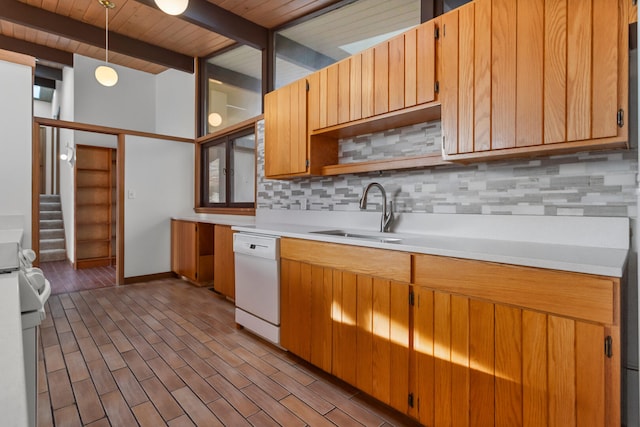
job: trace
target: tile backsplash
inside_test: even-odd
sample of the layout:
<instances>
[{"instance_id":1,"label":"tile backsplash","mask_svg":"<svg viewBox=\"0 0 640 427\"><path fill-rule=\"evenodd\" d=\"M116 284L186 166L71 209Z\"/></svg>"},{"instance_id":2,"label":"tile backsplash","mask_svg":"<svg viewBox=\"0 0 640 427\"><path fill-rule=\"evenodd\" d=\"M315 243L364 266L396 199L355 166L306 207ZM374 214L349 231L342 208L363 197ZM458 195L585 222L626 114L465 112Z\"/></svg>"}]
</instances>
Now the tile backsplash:
<instances>
[{"instance_id":1,"label":"tile backsplash","mask_svg":"<svg viewBox=\"0 0 640 427\"><path fill-rule=\"evenodd\" d=\"M637 148L629 150L597 151L532 159L508 160L468 165L450 165L428 168L326 177L299 178L291 180L269 180L264 177L264 127L261 121L258 127L258 177L257 208L301 210L359 210L358 201L364 185L374 181L382 184L393 202L395 212L544 215L605 216L637 217L636 196L638 164ZM339 154L341 163L423 154L440 150L441 136L440 121L435 121L353 138L341 140ZM381 198L371 193L369 208L379 210Z\"/></svg>"}]
</instances>

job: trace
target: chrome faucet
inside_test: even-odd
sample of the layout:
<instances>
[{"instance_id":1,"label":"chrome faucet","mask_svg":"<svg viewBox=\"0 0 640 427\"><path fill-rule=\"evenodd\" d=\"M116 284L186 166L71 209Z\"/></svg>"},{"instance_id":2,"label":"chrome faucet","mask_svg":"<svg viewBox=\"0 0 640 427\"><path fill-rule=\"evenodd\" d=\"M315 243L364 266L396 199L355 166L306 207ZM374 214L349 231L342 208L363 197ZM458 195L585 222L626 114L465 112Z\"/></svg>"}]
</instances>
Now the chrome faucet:
<instances>
[{"instance_id":1,"label":"chrome faucet","mask_svg":"<svg viewBox=\"0 0 640 427\"><path fill-rule=\"evenodd\" d=\"M389 203L389 210L387 210L387 201L386 192L383 186L376 182L372 182L367 185L364 190L359 202L360 209L362 210L366 209L367 203L367 198L369 190L373 187L377 187L381 192L383 200L382 203L382 211L380 227L380 232L388 232L389 227L393 221L393 203L391 200Z\"/></svg>"}]
</instances>

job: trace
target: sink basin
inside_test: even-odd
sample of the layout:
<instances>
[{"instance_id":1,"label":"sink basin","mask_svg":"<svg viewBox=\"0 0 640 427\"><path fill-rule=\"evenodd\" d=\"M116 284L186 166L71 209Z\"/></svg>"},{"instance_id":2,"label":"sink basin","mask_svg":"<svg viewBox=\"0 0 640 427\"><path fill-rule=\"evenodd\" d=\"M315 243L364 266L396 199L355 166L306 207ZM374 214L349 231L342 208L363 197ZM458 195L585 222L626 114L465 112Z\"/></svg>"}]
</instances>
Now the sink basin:
<instances>
[{"instance_id":1,"label":"sink basin","mask_svg":"<svg viewBox=\"0 0 640 427\"><path fill-rule=\"evenodd\" d=\"M342 237L360 239L375 241L385 243L398 243L402 241L402 238L392 237L387 237L382 234L384 233L373 235L356 233L343 230L323 230L319 231L313 231L309 233L314 234L320 234L324 235Z\"/></svg>"}]
</instances>

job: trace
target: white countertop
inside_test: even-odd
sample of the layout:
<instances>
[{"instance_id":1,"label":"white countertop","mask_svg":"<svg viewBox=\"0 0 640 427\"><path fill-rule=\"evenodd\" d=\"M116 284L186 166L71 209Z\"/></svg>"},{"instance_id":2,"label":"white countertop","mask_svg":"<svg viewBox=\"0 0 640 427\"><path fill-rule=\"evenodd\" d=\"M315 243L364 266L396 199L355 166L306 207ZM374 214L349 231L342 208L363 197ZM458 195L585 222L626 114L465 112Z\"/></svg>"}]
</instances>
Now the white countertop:
<instances>
[{"instance_id":1,"label":"white countertop","mask_svg":"<svg viewBox=\"0 0 640 427\"><path fill-rule=\"evenodd\" d=\"M232 226L239 225L251 225L255 223L255 216L237 215L206 214L192 214L194 215L176 216L171 219L195 222L207 223Z\"/></svg>"},{"instance_id":2,"label":"white countertop","mask_svg":"<svg viewBox=\"0 0 640 427\"><path fill-rule=\"evenodd\" d=\"M2 424L8 426L28 426L26 386L22 337L22 325L20 309L20 301L18 279L18 272L11 273L0 274L0 341L2 345L0 352L0 366L3 367L0 374L0 412L3 416Z\"/></svg>"},{"instance_id":3,"label":"white countertop","mask_svg":"<svg viewBox=\"0 0 640 427\"><path fill-rule=\"evenodd\" d=\"M534 267L615 277L620 277L624 274L628 252L629 226L627 218L580 218L534 217L484 218L480 215L451 215L457 218L445 218L452 230L429 230L430 224L442 222L442 216L418 215L409 219L411 232L381 233L374 231L376 227L356 228L347 221L341 221L349 226L342 227L327 218L330 213L324 211L325 225L319 225L317 216L313 222L297 221L275 222L273 213L251 225L236 225L232 228L237 231L378 248ZM402 239L397 243L387 243L374 240L317 234L311 232L338 229L378 237L389 237ZM460 232L470 222L474 222L472 231ZM291 214L279 212L278 216L288 220ZM529 237L522 229L531 228ZM462 221L458 227L455 221Z\"/></svg>"}]
</instances>

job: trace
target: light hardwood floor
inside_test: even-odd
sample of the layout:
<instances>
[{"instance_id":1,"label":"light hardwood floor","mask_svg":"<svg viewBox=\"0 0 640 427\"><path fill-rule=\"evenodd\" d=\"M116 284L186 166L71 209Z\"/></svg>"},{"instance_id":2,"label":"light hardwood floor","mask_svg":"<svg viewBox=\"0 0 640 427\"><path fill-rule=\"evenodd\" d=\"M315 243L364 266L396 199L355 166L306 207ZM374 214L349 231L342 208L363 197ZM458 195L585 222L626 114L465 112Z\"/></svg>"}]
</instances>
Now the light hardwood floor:
<instances>
[{"instance_id":1,"label":"light hardwood floor","mask_svg":"<svg viewBox=\"0 0 640 427\"><path fill-rule=\"evenodd\" d=\"M391 426L417 425L416 423L291 355L235 327L232 304L203 288L196 288L179 279L170 279L140 284L82 291L52 296L47 304L47 317L40 329L38 393L38 426L44 426L209 426L305 426Z\"/></svg>"}]
</instances>

